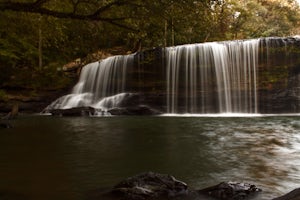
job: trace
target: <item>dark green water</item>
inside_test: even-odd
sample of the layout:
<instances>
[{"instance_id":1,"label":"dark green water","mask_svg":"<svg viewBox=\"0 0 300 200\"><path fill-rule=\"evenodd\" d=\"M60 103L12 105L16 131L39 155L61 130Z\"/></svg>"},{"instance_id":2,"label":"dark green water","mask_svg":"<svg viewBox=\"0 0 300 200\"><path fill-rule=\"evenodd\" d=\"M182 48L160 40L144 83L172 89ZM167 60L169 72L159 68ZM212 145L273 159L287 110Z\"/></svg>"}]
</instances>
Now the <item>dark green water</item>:
<instances>
[{"instance_id":1,"label":"dark green water","mask_svg":"<svg viewBox=\"0 0 300 200\"><path fill-rule=\"evenodd\" d=\"M5 196L9 199L54 200L79 200L86 199L89 193L94 190L111 187L124 178L146 171L152 171L171 174L195 188L202 188L216 184L222 181L242 181L255 184L265 190L258 199L269 199L285 193L300 186L300 117L295 116L259 117L233 117L118 117L62 118L47 116L23 116L11 122L14 128L0 130L0 196Z\"/></svg>"}]
</instances>

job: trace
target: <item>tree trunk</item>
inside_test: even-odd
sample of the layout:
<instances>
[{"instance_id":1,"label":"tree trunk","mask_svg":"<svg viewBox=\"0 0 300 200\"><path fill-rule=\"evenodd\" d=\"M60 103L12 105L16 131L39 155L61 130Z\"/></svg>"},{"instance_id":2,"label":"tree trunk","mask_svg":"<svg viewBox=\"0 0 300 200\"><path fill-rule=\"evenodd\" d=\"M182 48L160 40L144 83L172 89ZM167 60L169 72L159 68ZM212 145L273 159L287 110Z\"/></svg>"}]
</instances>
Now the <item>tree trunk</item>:
<instances>
[{"instance_id":1,"label":"tree trunk","mask_svg":"<svg viewBox=\"0 0 300 200\"><path fill-rule=\"evenodd\" d=\"M165 20L164 33L164 47L167 47L167 38L168 34L167 29L168 24L167 20Z\"/></svg>"},{"instance_id":2,"label":"tree trunk","mask_svg":"<svg viewBox=\"0 0 300 200\"><path fill-rule=\"evenodd\" d=\"M43 40L42 35L42 16L40 16L39 19L39 26L38 35L39 39L38 43L38 47L39 63L39 69L41 70L43 66L42 51L42 38Z\"/></svg>"}]
</instances>

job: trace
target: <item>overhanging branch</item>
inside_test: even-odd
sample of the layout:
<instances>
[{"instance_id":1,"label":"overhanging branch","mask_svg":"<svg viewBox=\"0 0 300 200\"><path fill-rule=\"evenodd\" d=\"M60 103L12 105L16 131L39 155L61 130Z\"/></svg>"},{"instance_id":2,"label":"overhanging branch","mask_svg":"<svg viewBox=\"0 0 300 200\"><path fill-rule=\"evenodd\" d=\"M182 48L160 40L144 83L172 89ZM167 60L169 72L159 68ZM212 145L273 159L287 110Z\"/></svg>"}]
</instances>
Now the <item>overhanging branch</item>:
<instances>
[{"instance_id":1,"label":"overhanging branch","mask_svg":"<svg viewBox=\"0 0 300 200\"><path fill-rule=\"evenodd\" d=\"M106 22L119 27L133 31L139 31L132 27L125 25L127 24L122 24L123 21L133 17L124 17L108 18L102 17L102 14L110 9L114 6L121 6L126 5L127 1L125 0L116 0L106 5L100 7L95 11L89 14L81 14L78 12L76 12L76 7L73 7L73 12L64 12L47 8L47 7L44 5L52 0L37 0L31 3L19 2L14 2L8 1L0 2L0 11L10 10L11 11L32 13L45 15L63 19L73 19L84 20L101 21Z\"/></svg>"}]
</instances>

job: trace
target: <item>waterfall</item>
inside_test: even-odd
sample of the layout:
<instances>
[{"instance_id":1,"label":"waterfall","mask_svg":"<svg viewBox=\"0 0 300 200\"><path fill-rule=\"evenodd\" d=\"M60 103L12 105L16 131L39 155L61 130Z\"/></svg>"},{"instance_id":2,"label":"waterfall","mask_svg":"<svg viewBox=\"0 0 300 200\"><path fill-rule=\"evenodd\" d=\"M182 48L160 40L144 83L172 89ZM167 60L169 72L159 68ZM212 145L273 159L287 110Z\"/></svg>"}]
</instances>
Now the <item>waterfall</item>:
<instances>
[{"instance_id":1,"label":"waterfall","mask_svg":"<svg viewBox=\"0 0 300 200\"><path fill-rule=\"evenodd\" d=\"M163 113L178 114L188 113L195 114L236 113L281 113L285 112L296 113L300 111L300 71L299 67L300 37L289 37L287 38L266 38L194 44L183 45L165 48L158 48L123 56L115 56L86 65L82 70L78 83L74 87L71 93L58 99L48 106L45 110L58 109L67 109L77 107L91 107L106 111L112 108L120 108L133 107L141 105L156 109Z\"/></svg>"},{"instance_id":2,"label":"waterfall","mask_svg":"<svg viewBox=\"0 0 300 200\"><path fill-rule=\"evenodd\" d=\"M225 113L237 112L240 113L257 113L257 76L258 58L259 38L252 40L242 41L216 42L187 45L166 48L167 76L167 113L210 113L212 112ZM212 102L216 102L215 106L211 106Z\"/></svg>"},{"instance_id":3,"label":"waterfall","mask_svg":"<svg viewBox=\"0 0 300 200\"><path fill-rule=\"evenodd\" d=\"M96 62L89 64L83 68L81 73L80 80L74 88L72 93L75 94L89 93L93 94L93 104L100 99L105 97L124 92L125 90L126 76L127 66L131 64L132 66L133 55L129 55L127 56L115 56Z\"/></svg>"},{"instance_id":4,"label":"waterfall","mask_svg":"<svg viewBox=\"0 0 300 200\"><path fill-rule=\"evenodd\" d=\"M67 109L77 107L93 107L99 109L106 109L114 107L121 103L123 98L126 96L126 88L127 68L133 64L134 54L123 56L115 56L104 59L97 62L91 63L83 67L78 83L73 87L71 94L66 95L60 98L55 101L48 107L52 109Z\"/></svg>"}]
</instances>

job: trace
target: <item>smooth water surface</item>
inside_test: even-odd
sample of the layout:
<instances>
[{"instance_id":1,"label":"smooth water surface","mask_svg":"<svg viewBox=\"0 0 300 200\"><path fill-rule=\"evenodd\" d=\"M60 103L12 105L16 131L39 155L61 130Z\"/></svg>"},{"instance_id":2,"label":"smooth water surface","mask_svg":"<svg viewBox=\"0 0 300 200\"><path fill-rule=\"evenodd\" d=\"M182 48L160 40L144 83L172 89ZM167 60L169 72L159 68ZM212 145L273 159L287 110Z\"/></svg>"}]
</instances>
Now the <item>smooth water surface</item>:
<instances>
[{"instance_id":1,"label":"smooth water surface","mask_svg":"<svg viewBox=\"0 0 300 200\"><path fill-rule=\"evenodd\" d=\"M14 128L0 130L0 194L8 199L51 200L55 199L78 200L86 199L92 191L105 188L110 188L124 178L146 171L152 171L174 175L178 179L184 181L190 186L198 189L217 184L222 181L242 181L255 184L264 191L257 199L269 199L283 194L295 188L300 186L300 116L237 117L85 117L63 118L48 116L23 116L11 122Z\"/></svg>"}]
</instances>

